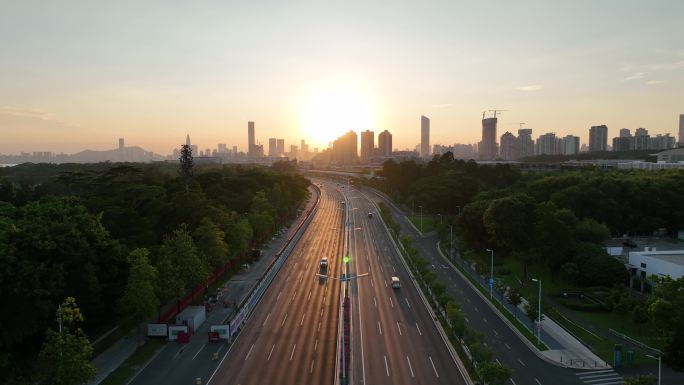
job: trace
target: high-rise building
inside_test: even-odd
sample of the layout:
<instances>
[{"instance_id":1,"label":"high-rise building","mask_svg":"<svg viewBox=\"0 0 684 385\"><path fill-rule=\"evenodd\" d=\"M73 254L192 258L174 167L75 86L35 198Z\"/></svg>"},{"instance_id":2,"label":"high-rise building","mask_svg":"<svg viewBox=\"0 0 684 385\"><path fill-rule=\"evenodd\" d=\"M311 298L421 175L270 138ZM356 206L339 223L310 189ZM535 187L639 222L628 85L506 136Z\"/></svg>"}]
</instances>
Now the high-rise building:
<instances>
[{"instance_id":1,"label":"high-rise building","mask_svg":"<svg viewBox=\"0 0 684 385\"><path fill-rule=\"evenodd\" d=\"M481 160L492 160L496 159L497 155L497 145L496 141L497 129L497 123L498 119L495 117L491 118L482 118L482 140L479 146L479 154Z\"/></svg>"},{"instance_id":2,"label":"high-rise building","mask_svg":"<svg viewBox=\"0 0 684 385\"><path fill-rule=\"evenodd\" d=\"M255 136L255 125L253 121L248 121L248 142L247 153L249 157L255 157L254 151L255 152L254 146L256 145Z\"/></svg>"},{"instance_id":3,"label":"high-rise building","mask_svg":"<svg viewBox=\"0 0 684 385\"><path fill-rule=\"evenodd\" d=\"M603 151L607 151L608 135L608 129L606 125L601 125L597 126L592 126L589 131L589 152Z\"/></svg>"},{"instance_id":4,"label":"high-rise building","mask_svg":"<svg viewBox=\"0 0 684 385\"><path fill-rule=\"evenodd\" d=\"M619 137L631 137L631 133L629 129L627 128L623 128L619 130Z\"/></svg>"},{"instance_id":5,"label":"high-rise building","mask_svg":"<svg viewBox=\"0 0 684 385\"><path fill-rule=\"evenodd\" d=\"M556 155L560 153L560 139L556 137L555 133L547 133L539 136L536 142L536 155Z\"/></svg>"},{"instance_id":6,"label":"high-rise building","mask_svg":"<svg viewBox=\"0 0 684 385\"><path fill-rule=\"evenodd\" d=\"M379 155L385 157L390 157L392 154L392 134L387 130L385 130L378 135L378 139Z\"/></svg>"},{"instance_id":7,"label":"high-rise building","mask_svg":"<svg viewBox=\"0 0 684 385\"><path fill-rule=\"evenodd\" d=\"M270 157L274 157L278 156L277 153L277 139L275 138L269 138L268 155Z\"/></svg>"},{"instance_id":8,"label":"high-rise building","mask_svg":"<svg viewBox=\"0 0 684 385\"><path fill-rule=\"evenodd\" d=\"M369 164L373 155L374 145L374 132L369 130L361 132L360 159L362 164Z\"/></svg>"},{"instance_id":9,"label":"high-rise building","mask_svg":"<svg viewBox=\"0 0 684 385\"><path fill-rule=\"evenodd\" d=\"M560 154L565 155L575 155L579 153L580 145L580 138L576 136L568 135L560 139Z\"/></svg>"},{"instance_id":10,"label":"high-rise building","mask_svg":"<svg viewBox=\"0 0 684 385\"><path fill-rule=\"evenodd\" d=\"M504 160L517 160L520 156L519 143L517 138L511 132L506 132L501 136L500 141L501 144L500 149L500 157Z\"/></svg>"},{"instance_id":11,"label":"high-rise building","mask_svg":"<svg viewBox=\"0 0 684 385\"><path fill-rule=\"evenodd\" d=\"M421 134L420 153L420 157L424 159L428 159L430 155L430 119L425 116L421 116Z\"/></svg>"},{"instance_id":12,"label":"high-rise building","mask_svg":"<svg viewBox=\"0 0 684 385\"><path fill-rule=\"evenodd\" d=\"M684 147L684 114L680 114L679 119L679 133L678 137L679 145L683 147Z\"/></svg>"},{"instance_id":13,"label":"high-rise building","mask_svg":"<svg viewBox=\"0 0 684 385\"><path fill-rule=\"evenodd\" d=\"M522 128L518 130L518 143L519 147L520 157L529 157L535 155L535 149L534 142L532 138L532 129L526 128Z\"/></svg>"},{"instance_id":14,"label":"high-rise building","mask_svg":"<svg viewBox=\"0 0 684 385\"><path fill-rule=\"evenodd\" d=\"M119 138L118 141L118 147L119 149L123 149L125 147L124 142L124 138Z\"/></svg>"},{"instance_id":15,"label":"high-rise building","mask_svg":"<svg viewBox=\"0 0 684 385\"><path fill-rule=\"evenodd\" d=\"M190 138L188 133L186 136L186 145L188 146L192 145L191 144Z\"/></svg>"},{"instance_id":16,"label":"high-rise building","mask_svg":"<svg viewBox=\"0 0 684 385\"><path fill-rule=\"evenodd\" d=\"M649 143L650 137L647 129L643 128L637 128L635 132L633 147L636 150L647 150L649 147Z\"/></svg>"},{"instance_id":17,"label":"high-rise building","mask_svg":"<svg viewBox=\"0 0 684 385\"><path fill-rule=\"evenodd\" d=\"M285 153L285 144L284 139L277 139L276 142L276 146L277 150L276 151L277 155L275 156L283 157Z\"/></svg>"},{"instance_id":18,"label":"high-rise building","mask_svg":"<svg viewBox=\"0 0 684 385\"><path fill-rule=\"evenodd\" d=\"M334 141L331 156L331 160L339 164L346 165L358 163L358 155L357 148L358 140L357 135L354 131L350 131L345 134Z\"/></svg>"},{"instance_id":19,"label":"high-rise building","mask_svg":"<svg viewBox=\"0 0 684 385\"><path fill-rule=\"evenodd\" d=\"M676 139L669 134L661 135L659 134L649 139L649 150L665 150L675 148Z\"/></svg>"},{"instance_id":20,"label":"high-rise building","mask_svg":"<svg viewBox=\"0 0 684 385\"><path fill-rule=\"evenodd\" d=\"M300 153L302 157L307 157L309 151L308 146L303 138L300 142Z\"/></svg>"}]
</instances>

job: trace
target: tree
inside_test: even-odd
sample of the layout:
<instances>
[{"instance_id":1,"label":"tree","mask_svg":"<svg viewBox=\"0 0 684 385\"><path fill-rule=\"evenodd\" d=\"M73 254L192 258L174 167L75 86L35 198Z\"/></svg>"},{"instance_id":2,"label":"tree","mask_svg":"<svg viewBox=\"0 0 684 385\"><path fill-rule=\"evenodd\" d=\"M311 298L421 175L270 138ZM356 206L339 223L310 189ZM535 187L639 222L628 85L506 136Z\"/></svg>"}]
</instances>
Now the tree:
<instances>
[{"instance_id":1,"label":"tree","mask_svg":"<svg viewBox=\"0 0 684 385\"><path fill-rule=\"evenodd\" d=\"M509 251L524 251L530 248L532 241L532 234L529 230L529 224L534 223L535 202L528 195L518 194L493 200L489 205L483 215L483 222L492 242Z\"/></svg>"},{"instance_id":2,"label":"tree","mask_svg":"<svg viewBox=\"0 0 684 385\"><path fill-rule=\"evenodd\" d=\"M164 243L160 248L156 266L159 273L159 282L160 298L165 301L182 296L190 288L203 282L208 277L207 268L202 261L186 226L182 225L169 236L164 239Z\"/></svg>"},{"instance_id":3,"label":"tree","mask_svg":"<svg viewBox=\"0 0 684 385\"><path fill-rule=\"evenodd\" d=\"M192 149L189 144L182 144L181 147L179 159L179 172L185 183L185 189L187 193L189 190L189 185L193 174L194 162L193 158Z\"/></svg>"},{"instance_id":4,"label":"tree","mask_svg":"<svg viewBox=\"0 0 684 385\"><path fill-rule=\"evenodd\" d=\"M218 226L208 217L201 218L200 224L193 233L193 237L201 256L204 260L204 264L213 270L223 267L228 260L228 246L224 240L224 234Z\"/></svg>"},{"instance_id":5,"label":"tree","mask_svg":"<svg viewBox=\"0 0 684 385\"><path fill-rule=\"evenodd\" d=\"M122 321L121 323L124 328L129 329L135 326L139 326L140 322L144 320L158 309L160 303L155 290L157 279L157 271L150 263L148 250L143 248L132 251L128 256L129 270L128 282L123 296L120 300L118 306L118 312Z\"/></svg>"},{"instance_id":6,"label":"tree","mask_svg":"<svg viewBox=\"0 0 684 385\"><path fill-rule=\"evenodd\" d=\"M273 227L275 218L275 210L266 197L265 192L261 191L256 193L252 200L249 215L249 222L254 231L254 232L258 239L263 236Z\"/></svg>"},{"instance_id":7,"label":"tree","mask_svg":"<svg viewBox=\"0 0 684 385\"><path fill-rule=\"evenodd\" d=\"M77 325L83 322L83 317L73 297L67 297L63 304L56 310L56 317L59 324L59 331L48 329L47 337L39 354L38 361L38 376L42 383L47 384L70 385L82 384L94 378L97 370L90 362L93 349L86 335Z\"/></svg>"},{"instance_id":8,"label":"tree","mask_svg":"<svg viewBox=\"0 0 684 385\"><path fill-rule=\"evenodd\" d=\"M518 306L522 301L522 299L519 288L511 288L508 293L507 300L514 308L514 316L517 320L517 314Z\"/></svg>"},{"instance_id":9,"label":"tree","mask_svg":"<svg viewBox=\"0 0 684 385\"><path fill-rule=\"evenodd\" d=\"M460 308L456 302L449 301L446 306L446 313L451 325L451 329L454 334L460 339L462 338L465 332L465 318Z\"/></svg>"},{"instance_id":10,"label":"tree","mask_svg":"<svg viewBox=\"0 0 684 385\"><path fill-rule=\"evenodd\" d=\"M684 370L684 332L681 327L684 323L684 277L675 280L668 276L659 280L650 299L649 313L659 331L665 338L665 361L674 369L680 371Z\"/></svg>"},{"instance_id":11,"label":"tree","mask_svg":"<svg viewBox=\"0 0 684 385\"><path fill-rule=\"evenodd\" d=\"M479 342L469 345L469 349L472 356L473 362L479 364L491 360L493 356L493 352L490 348Z\"/></svg>"},{"instance_id":12,"label":"tree","mask_svg":"<svg viewBox=\"0 0 684 385\"><path fill-rule=\"evenodd\" d=\"M538 303L537 301L532 302L530 300L524 307L526 315L527 315L530 320L534 323L538 322L539 320ZM541 318L541 320L545 320L543 319L545 318L542 313Z\"/></svg>"},{"instance_id":13,"label":"tree","mask_svg":"<svg viewBox=\"0 0 684 385\"><path fill-rule=\"evenodd\" d=\"M477 372L480 377L486 385L502 385L511 377L512 373L511 369L499 363L489 361L491 362L483 362L478 365Z\"/></svg>"}]
</instances>

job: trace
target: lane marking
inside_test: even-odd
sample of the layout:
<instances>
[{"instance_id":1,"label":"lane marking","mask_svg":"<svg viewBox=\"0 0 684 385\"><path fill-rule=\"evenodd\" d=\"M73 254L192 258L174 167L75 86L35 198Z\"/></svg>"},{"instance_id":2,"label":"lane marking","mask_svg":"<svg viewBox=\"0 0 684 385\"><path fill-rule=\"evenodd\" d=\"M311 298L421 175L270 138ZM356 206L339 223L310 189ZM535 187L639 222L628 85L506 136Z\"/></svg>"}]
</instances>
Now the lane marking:
<instances>
[{"instance_id":1,"label":"lane marking","mask_svg":"<svg viewBox=\"0 0 684 385\"><path fill-rule=\"evenodd\" d=\"M318 325L317 331L320 332L321 322L319 322Z\"/></svg>"},{"instance_id":2,"label":"lane marking","mask_svg":"<svg viewBox=\"0 0 684 385\"><path fill-rule=\"evenodd\" d=\"M387 359L386 355L384 355L384 359L386 370L386 372L388 377L390 376L389 371L388 362L387 364Z\"/></svg>"},{"instance_id":3,"label":"lane marking","mask_svg":"<svg viewBox=\"0 0 684 385\"><path fill-rule=\"evenodd\" d=\"M412 377L415 377L411 364L410 360L408 356L406 356L406 357L408 364L411 374Z\"/></svg>"},{"instance_id":4,"label":"lane marking","mask_svg":"<svg viewBox=\"0 0 684 385\"><path fill-rule=\"evenodd\" d=\"M375 296L374 298L373 296L374 306L377 307L377 304Z\"/></svg>"},{"instance_id":5,"label":"lane marking","mask_svg":"<svg viewBox=\"0 0 684 385\"><path fill-rule=\"evenodd\" d=\"M416 327L418 332L421 337L422 335L422 334L418 324L416 322Z\"/></svg>"},{"instance_id":6,"label":"lane marking","mask_svg":"<svg viewBox=\"0 0 684 385\"><path fill-rule=\"evenodd\" d=\"M476 307L474 307L474 310L477 312L479 312L479 309Z\"/></svg>"},{"instance_id":7,"label":"lane marking","mask_svg":"<svg viewBox=\"0 0 684 385\"><path fill-rule=\"evenodd\" d=\"M397 326L400 336L402 335L401 329L399 324L398 321L396 322Z\"/></svg>"},{"instance_id":8,"label":"lane marking","mask_svg":"<svg viewBox=\"0 0 684 385\"><path fill-rule=\"evenodd\" d=\"M247 354L246 355L244 360L246 361L249 357L252 350L254 346L254 344L252 344Z\"/></svg>"},{"instance_id":9,"label":"lane marking","mask_svg":"<svg viewBox=\"0 0 684 385\"><path fill-rule=\"evenodd\" d=\"M316 351L317 350L318 340L317 338L315 342L314 351Z\"/></svg>"},{"instance_id":10,"label":"lane marking","mask_svg":"<svg viewBox=\"0 0 684 385\"><path fill-rule=\"evenodd\" d=\"M277 301L276 299L277 302L280 298L282 294L282 291L280 291L277 297Z\"/></svg>"},{"instance_id":11,"label":"lane marking","mask_svg":"<svg viewBox=\"0 0 684 385\"><path fill-rule=\"evenodd\" d=\"M297 294L297 291L295 291L292 297L290 302L292 302L295 298Z\"/></svg>"},{"instance_id":12,"label":"lane marking","mask_svg":"<svg viewBox=\"0 0 684 385\"><path fill-rule=\"evenodd\" d=\"M407 298L405 298L405 300L409 308L411 308L411 306Z\"/></svg>"},{"instance_id":13,"label":"lane marking","mask_svg":"<svg viewBox=\"0 0 684 385\"><path fill-rule=\"evenodd\" d=\"M495 358L495 360L500 366L501 364L501 363L498 358Z\"/></svg>"},{"instance_id":14,"label":"lane marking","mask_svg":"<svg viewBox=\"0 0 684 385\"><path fill-rule=\"evenodd\" d=\"M196 353L191 360L194 360L204 348L206 345L206 343L201 346L201 347Z\"/></svg>"},{"instance_id":15,"label":"lane marking","mask_svg":"<svg viewBox=\"0 0 684 385\"><path fill-rule=\"evenodd\" d=\"M314 360L312 359L310 370L310 374L312 373L314 365Z\"/></svg>"},{"instance_id":16,"label":"lane marking","mask_svg":"<svg viewBox=\"0 0 684 385\"><path fill-rule=\"evenodd\" d=\"M392 265L392 268L395 273L396 271L396 269L394 265Z\"/></svg>"},{"instance_id":17,"label":"lane marking","mask_svg":"<svg viewBox=\"0 0 684 385\"><path fill-rule=\"evenodd\" d=\"M523 366L526 366L522 360L518 358L519 363Z\"/></svg>"},{"instance_id":18,"label":"lane marking","mask_svg":"<svg viewBox=\"0 0 684 385\"><path fill-rule=\"evenodd\" d=\"M293 359L293 355L295 351L296 347L296 344L294 344L291 354L290 361Z\"/></svg>"},{"instance_id":19,"label":"lane marking","mask_svg":"<svg viewBox=\"0 0 684 385\"><path fill-rule=\"evenodd\" d=\"M394 307L393 302L391 297L389 297L392 309Z\"/></svg>"},{"instance_id":20,"label":"lane marking","mask_svg":"<svg viewBox=\"0 0 684 385\"><path fill-rule=\"evenodd\" d=\"M511 382L513 385L517 385L513 379L514 378L509 378Z\"/></svg>"},{"instance_id":21,"label":"lane marking","mask_svg":"<svg viewBox=\"0 0 684 385\"><path fill-rule=\"evenodd\" d=\"M439 377L439 376L436 370L436 368L432 359L430 355L429 358L429 359L431 363L435 374L438 379Z\"/></svg>"},{"instance_id":22,"label":"lane marking","mask_svg":"<svg viewBox=\"0 0 684 385\"><path fill-rule=\"evenodd\" d=\"M371 279L370 282L371 282L371 286L374 287L373 279Z\"/></svg>"},{"instance_id":23,"label":"lane marking","mask_svg":"<svg viewBox=\"0 0 684 385\"><path fill-rule=\"evenodd\" d=\"M499 335L497 331L494 329L492 329L492 330L497 337Z\"/></svg>"},{"instance_id":24,"label":"lane marking","mask_svg":"<svg viewBox=\"0 0 684 385\"><path fill-rule=\"evenodd\" d=\"M380 265L381 272L385 273L384 272L384 270L382 265Z\"/></svg>"},{"instance_id":25,"label":"lane marking","mask_svg":"<svg viewBox=\"0 0 684 385\"><path fill-rule=\"evenodd\" d=\"M542 385L540 381L536 378L535 377L535 381L538 385Z\"/></svg>"},{"instance_id":26,"label":"lane marking","mask_svg":"<svg viewBox=\"0 0 684 385\"><path fill-rule=\"evenodd\" d=\"M323 313L323 308L322 308L320 313L320 317L322 317Z\"/></svg>"},{"instance_id":27,"label":"lane marking","mask_svg":"<svg viewBox=\"0 0 684 385\"><path fill-rule=\"evenodd\" d=\"M504 343L508 350L511 350L511 347L506 343Z\"/></svg>"},{"instance_id":28,"label":"lane marking","mask_svg":"<svg viewBox=\"0 0 684 385\"><path fill-rule=\"evenodd\" d=\"M483 316L483 321L486 323L488 323L487 319L484 317Z\"/></svg>"},{"instance_id":29,"label":"lane marking","mask_svg":"<svg viewBox=\"0 0 684 385\"><path fill-rule=\"evenodd\" d=\"M275 346L275 344L273 344L272 348L270 350L267 360L268 362L270 359Z\"/></svg>"},{"instance_id":30,"label":"lane marking","mask_svg":"<svg viewBox=\"0 0 684 385\"><path fill-rule=\"evenodd\" d=\"M304 319L305 317L305 313L304 313L300 322L300 326L304 325L303 324Z\"/></svg>"},{"instance_id":31,"label":"lane marking","mask_svg":"<svg viewBox=\"0 0 684 385\"><path fill-rule=\"evenodd\" d=\"M288 316L288 314L286 313L281 323L281 327L283 326Z\"/></svg>"},{"instance_id":32,"label":"lane marking","mask_svg":"<svg viewBox=\"0 0 684 385\"><path fill-rule=\"evenodd\" d=\"M307 301L311 301L310 300L312 294L312 291L310 291L308 295Z\"/></svg>"},{"instance_id":33,"label":"lane marking","mask_svg":"<svg viewBox=\"0 0 684 385\"><path fill-rule=\"evenodd\" d=\"M262 324L262 327L265 326L265 325L267 322L271 314L270 311Z\"/></svg>"},{"instance_id":34,"label":"lane marking","mask_svg":"<svg viewBox=\"0 0 684 385\"><path fill-rule=\"evenodd\" d=\"M386 287L388 287L388 285L386 279L384 281Z\"/></svg>"},{"instance_id":35,"label":"lane marking","mask_svg":"<svg viewBox=\"0 0 684 385\"><path fill-rule=\"evenodd\" d=\"M380 322L378 320L378 324L377 322L378 326L379 334L382 335L382 330Z\"/></svg>"}]
</instances>

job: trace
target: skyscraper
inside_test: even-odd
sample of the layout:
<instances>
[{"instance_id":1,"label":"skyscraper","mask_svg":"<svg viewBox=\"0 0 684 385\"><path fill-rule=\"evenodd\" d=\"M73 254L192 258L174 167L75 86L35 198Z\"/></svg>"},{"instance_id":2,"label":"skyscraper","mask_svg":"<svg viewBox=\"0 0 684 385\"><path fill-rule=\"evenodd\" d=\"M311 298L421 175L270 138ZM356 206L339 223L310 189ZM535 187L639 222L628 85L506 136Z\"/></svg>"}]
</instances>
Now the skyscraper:
<instances>
[{"instance_id":1,"label":"skyscraper","mask_svg":"<svg viewBox=\"0 0 684 385\"><path fill-rule=\"evenodd\" d=\"M633 139L634 141L634 150L647 150L649 147L650 136L647 129L643 128L637 128L635 131L635 135Z\"/></svg>"},{"instance_id":2,"label":"skyscraper","mask_svg":"<svg viewBox=\"0 0 684 385\"><path fill-rule=\"evenodd\" d=\"M345 134L334 141L331 156L332 161L343 165L354 164L358 163L358 158L357 147L358 139L357 135L354 131L350 131Z\"/></svg>"},{"instance_id":3,"label":"skyscraper","mask_svg":"<svg viewBox=\"0 0 684 385\"><path fill-rule=\"evenodd\" d=\"M380 133L378 137L379 155L385 157L390 157L392 154L392 135L388 130L384 130L384 131Z\"/></svg>"},{"instance_id":4,"label":"skyscraper","mask_svg":"<svg viewBox=\"0 0 684 385\"><path fill-rule=\"evenodd\" d=\"M420 157L424 159L429 158L430 154L430 146L429 142L430 130L430 119L424 116L421 116L421 136L420 153Z\"/></svg>"},{"instance_id":5,"label":"skyscraper","mask_svg":"<svg viewBox=\"0 0 684 385\"><path fill-rule=\"evenodd\" d=\"M268 155L268 156L273 157L279 156L277 154L277 139L275 138L269 138Z\"/></svg>"},{"instance_id":6,"label":"skyscraper","mask_svg":"<svg viewBox=\"0 0 684 385\"><path fill-rule=\"evenodd\" d=\"M684 147L684 114L680 114L679 119L679 130L678 141L680 146Z\"/></svg>"},{"instance_id":7,"label":"skyscraper","mask_svg":"<svg viewBox=\"0 0 684 385\"><path fill-rule=\"evenodd\" d=\"M362 164L369 164L373 155L374 145L374 132L369 130L361 132L361 137L360 156Z\"/></svg>"},{"instance_id":8,"label":"skyscraper","mask_svg":"<svg viewBox=\"0 0 684 385\"><path fill-rule=\"evenodd\" d=\"M597 126L592 126L589 131L589 152L603 151L607 151L607 146L608 134L607 136L608 129L606 125L601 125Z\"/></svg>"},{"instance_id":9,"label":"skyscraper","mask_svg":"<svg viewBox=\"0 0 684 385\"><path fill-rule=\"evenodd\" d=\"M518 130L518 137L520 156L525 157L534 156L535 154L534 142L532 138L532 129L525 128Z\"/></svg>"},{"instance_id":10,"label":"skyscraper","mask_svg":"<svg viewBox=\"0 0 684 385\"><path fill-rule=\"evenodd\" d=\"M540 135L536 143L536 155L556 155L560 153L560 139L556 137L555 133L545 133L547 134Z\"/></svg>"},{"instance_id":11,"label":"skyscraper","mask_svg":"<svg viewBox=\"0 0 684 385\"><path fill-rule=\"evenodd\" d=\"M497 123L498 119L495 117L491 118L482 118L482 140L479 146L479 154L481 160L494 160L497 155L497 144L496 140L497 130Z\"/></svg>"},{"instance_id":12,"label":"skyscraper","mask_svg":"<svg viewBox=\"0 0 684 385\"><path fill-rule=\"evenodd\" d=\"M568 135L560 139L560 153L563 155L575 155L579 153L580 143L580 138L576 136Z\"/></svg>"},{"instance_id":13,"label":"skyscraper","mask_svg":"<svg viewBox=\"0 0 684 385\"><path fill-rule=\"evenodd\" d=\"M506 132L501 136L500 141L501 145L500 152L500 157L504 160L514 160L518 159L520 155L518 138L510 132Z\"/></svg>"},{"instance_id":14,"label":"skyscraper","mask_svg":"<svg viewBox=\"0 0 684 385\"><path fill-rule=\"evenodd\" d=\"M254 147L256 143L255 140L255 125L253 121L249 121L248 124L248 142L247 153L249 157L254 157Z\"/></svg>"},{"instance_id":15,"label":"skyscraper","mask_svg":"<svg viewBox=\"0 0 684 385\"><path fill-rule=\"evenodd\" d=\"M276 154L277 152L276 156L283 157L285 153L285 146L284 139L277 139L276 144L276 149L277 147Z\"/></svg>"}]
</instances>

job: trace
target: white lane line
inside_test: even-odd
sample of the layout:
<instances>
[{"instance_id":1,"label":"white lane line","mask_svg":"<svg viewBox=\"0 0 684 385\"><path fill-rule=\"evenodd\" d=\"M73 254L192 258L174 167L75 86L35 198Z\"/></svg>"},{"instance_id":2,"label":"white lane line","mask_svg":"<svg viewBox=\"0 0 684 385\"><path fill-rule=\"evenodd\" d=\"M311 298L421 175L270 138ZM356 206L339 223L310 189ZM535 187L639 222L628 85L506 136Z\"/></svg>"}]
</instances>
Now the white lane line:
<instances>
[{"instance_id":1,"label":"white lane line","mask_svg":"<svg viewBox=\"0 0 684 385\"><path fill-rule=\"evenodd\" d=\"M204 348L206 345L206 343L202 345L202 346L196 353L191 360L194 360Z\"/></svg>"},{"instance_id":2,"label":"white lane line","mask_svg":"<svg viewBox=\"0 0 684 385\"><path fill-rule=\"evenodd\" d=\"M254 344L252 344L247 354L246 355L244 360L246 361L249 357L252 350L254 346Z\"/></svg>"},{"instance_id":3,"label":"white lane line","mask_svg":"<svg viewBox=\"0 0 684 385\"><path fill-rule=\"evenodd\" d=\"M391 305L392 309L394 307L393 302L391 297L389 297L389 298Z\"/></svg>"},{"instance_id":4,"label":"white lane line","mask_svg":"<svg viewBox=\"0 0 684 385\"><path fill-rule=\"evenodd\" d=\"M382 330L380 322L378 320L378 324L377 322L378 326L379 334L382 335Z\"/></svg>"},{"instance_id":5,"label":"white lane line","mask_svg":"<svg viewBox=\"0 0 684 385\"><path fill-rule=\"evenodd\" d=\"M293 359L293 355L295 351L296 347L296 344L294 344L291 354L290 361Z\"/></svg>"},{"instance_id":6,"label":"white lane line","mask_svg":"<svg viewBox=\"0 0 684 385\"><path fill-rule=\"evenodd\" d=\"M406 357L408 364L411 374L412 377L415 377L414 372L413 372L410 360L408 356L406 356Z\"/></svg>"},{"instance_id":7,"label":"white lane line","mask_svg":"<svg viewBox=\"0 0 684 385\"><path fill-rule=\"evenodd\" d=\"M317 331L320 331L321 323L320 321L318 325Z\"/></svg>"},{"instance_id":8,"label":"white lane line","mask_svg":"<svg viewBox=\"0 0 684 385\"><path fill-rule=\"evenodd\" d=\"M291 274L288 274L287 279L286 277L286 282L288 282L291 276Z\"/></svg>"},{"instance_id":9,"label":"white lane line","mask_svg":"<svg viewBox=\"0 0 684 385\"><path fill-rule=\"evenodd\" d=\"M392 268L395 273L396 271L396 269L394 265L392 265Z\"/></svg>"},{"instance_id":10,"label":"white lane line","mask_svg":"<svg viewBox=\"0 0 684 385\"><path fill-rule=\"evenodd\" d=\"M407 298L405 298L405 300L409 308L411 308L411 306Z\"/></svg>"},{"instance_id":11,"label":"white lane line","mask_svg":"<svg viewBox=\"0 0 684 385\"><path fill-rule=\"evenodd\" d=\"M385 354L384 359L386 370L386 372L388 377L390 376L389 371L388 363L387 362L387 358Z\"/></svg>"},{"instance_id":12,"label":"white lane line","mask_svg":"<svg viewBox=\"0 0 684 385\"><path fill-rule=\"evenodd\" d=\"M303 323L305 316L305 312L302 316L302 318L300 322L300 326L304 325L303 324Z\"/></svg>"},{"instance_id":13,"label":"white lane line","mask_svg":"<svg viewBox=\"0 0 684 385\"><path fill-rule=\"evenodd\" d=\"M267 322L271 314L270 311L267 315L267 316L262 324L262 327L265 326L265 325Z\"/></svg>"},{"instance_id":14,"label":"white lane line","mask_svg":"<svg viewBox=\"0 0 684 385\"><path fill-rule=\"evenodd\" d=\"M317 338L315 342L314 351L316 351L317 350L318 340Z\"/></svg>"},{"instance_id":15,"label":"white lane line","mask_svg":"<svg viewBox=\"0 0 684 385\"><path fill-rule=\"evenodd\" d=\"M499 362L498 358L495 358L495 361L500 365L501 365L500 360Z\"/></svg>"},{"instance_id":16,"label":"white lane line","mask_svg":"<svg viewBox=\"0 0 684 385\"><path fill-rule=\"evenodd\" d=\"M511 382L513 385L517 385L513 379L514 378L509 378Z\"/></svg>"},{"instance_id":17,"label":"white lane line","mask_svg":"<svg viewBox=\"0 0 684 385\"><path fill-rule=\"evenodd\" d=\"M270 359L275 346L275 344L273 344L272 348L270 350L267 360L268 362Z\"/></svg>"},{"instance_id":18,"label":"white lane line","mask_svg":"<svg viewBox=\"0 0 684 385\"><path fill-rule=\"evenodd\" d=\"M487 317L483 317L483 321L486 323L488 323L487 319L485 318Z\"/></svg>"},{"instance_id":19,"label":"white lane line","mask_svg":"<svg viewBox=\"0 0 684 385\"><path fill-rule=\"evenodd\" d=\"M496 336L498 336L498 332L496 330L492 329L492 330Z\"/></svg>"},{"instance_id":20,"label":"white lane line","mask_svg":"<svg viewBox=\"0 0 684 385\"><path fill-rule=\"evenodd\" d=\"M385 286L388 287L387 281L385 280L384 279Z\"/></svg>"},{"instance_id":21,"label":"white lane line","mask_svg":"<svg viewBox=\"0 0 684 385\"><path fill-rule=\"evenodd\" d=\"M297 294L297 291L295 291L292 297L290 302L292 302L295 298Z\"/></svg>"},{"instance_id":22,"label":"white lane line","mask_svg":"<svg viewBox=\"0 0 684 385\"><path fill-rule=\"evenodd\" d=\"M283 326L288 316L288 314L286 313L281 323L281 327Z\"/></svg>"},{"instance_id":23,"label":"white lane line","mask_svg":"<svg viewBox=\"0 0 684 385\"><path fill-rule=\"evenodd\" d=\"M436 368L432 359L430 355L429 358L429 359L431 363L435 374L438 379L439 377L439 376L436 370Z\"/></svg>"},{"instance_id":24,"label":"white lane line","mask_svg":"<svg viewBox=\"0 0 684 385\"><path fill-rule=\"evenodd\" d=\"M396 322L398 330L400 335L402 335L401 329L399 324L398 321Z\"/></svg>"},{"instance_id":25,"label":"white lane line","mask_svg":"<svg viewBox=\"0 0 684 385\"><path fill-rule=\"evenodd\" d=\"M509 351L510 349L511 351L511 348L506 342L505 345Z\"/></svg>"},{"instance_id":26,"label":"white lane line","mask_svg":"<svg viewBox=\"0 0 684 385\"><path fill-rule=\"evenodd\" d=\"M466 300L469 304L471 302L469 298L466 297Z\"/></svg>"},{"instance_id":27,"label":"white lane line","mask_svg":"<svg viewBox=\"0 0 684 385\"><path fill-rule=\"evenodd\" d=\"M371 282L371 286L374 287L373 279L371 279L370 282Z\"/></svg>"},{"instance_id":28,"label":"white lane line","mask_svg":"<svg viewBox=\"0 0 684 385\"><path fill-rule=\"evenodd\" d=\"M384 270L382 265L380 265L381 272L385 273L384 272Z\"/></svg>"},{"instance_id":29,"label":"white lane line","mask_svg":"<svg viewBox=\"0 0 684 385\"><path fill-rule=\"evenodd\" d=\"M479 312L479 309L476 307L474 307L474 310L477 312Z\"/></svg>"},{"instance_id":30,"label":"white lane line","mask_svg":"<svg viewBox=\"0 0 684 385\"><path fill-rule=\"evenodd\" d=\"M282 294L282 291L280 291L277 297L277 302L279 300Z\"/></svg>"},{"instance_id":31,"label":"white lane line","mask_svg":"<svg viewBox=\"0 0 684 385\"><path fill-rule=\"evenodd\" d=\"M312 359L310 370L310 373L312 373L314 365L314 360Z\"/></svg>"},{"instance_id":32,"label":"white lane line","mask_svg":"<svg viewBox=\"0 0 684 385\"><path fill-rule=\"evenodd\" d=\"M465 321L469 323L470 322L468 318L469 317L464 317Z\"/></svg>"},{"instance_id":33,"label":"white lane line","mask_svg":"<svg viewBox=\"0 0 684 385\"><path fill-rule=\"evenodd\" d=\"M308 295L307 301L311 301L310 300L312 294L312 291L310 291Z\"/></svg>"},{"instance_id":34,"label":"white lane line","mask_svg":"<svg viewBox=\"0 0 684 385\"><path fill-rule=\"evenodd\" d=\"M421 337L422 335L422 333L420 329L418 324L416 322L416 327L418 332Z\"/></svg>"},{"instance_id":35,"label":"white lane line","mask_svg":"<svg viewBox=\"0 0 684 385\"><path fill-rule=\"evenodd\" d=\"M321 318L323 314L323 309L321 309L320 316Z\"/></svg>"},{"instance_id":36,"label":"white lane line","mask_svg":"<svg viewBox=\"0 0 684 385\"><path fill-rule=\"evenodd\" d=\"M375 296L373 299L374 303L374 306L377 307L377 304Z\"/></svg>"},{"instance_id":37,"label":"white lane line","mask_svg":"<svg viewBox=\"0 0 684 385\"><path fill-rule=\"evenodd\" d=\"M519 363L523 366L526 366L522 360L520 359L518 359Z\"/></svg>"},{"instance_id":38,"label":"white lane line","mask_svg":"<svg viewBox=\"0 0 684 385\"><path fill-rule=\"evenodd\" d=\"M538 385L542 385L540 381L536 378L535 377L535 381Z\"/></svg>"}]
</instances>

